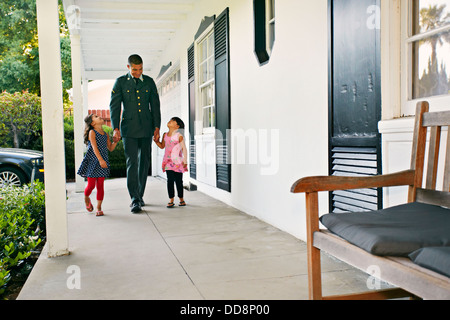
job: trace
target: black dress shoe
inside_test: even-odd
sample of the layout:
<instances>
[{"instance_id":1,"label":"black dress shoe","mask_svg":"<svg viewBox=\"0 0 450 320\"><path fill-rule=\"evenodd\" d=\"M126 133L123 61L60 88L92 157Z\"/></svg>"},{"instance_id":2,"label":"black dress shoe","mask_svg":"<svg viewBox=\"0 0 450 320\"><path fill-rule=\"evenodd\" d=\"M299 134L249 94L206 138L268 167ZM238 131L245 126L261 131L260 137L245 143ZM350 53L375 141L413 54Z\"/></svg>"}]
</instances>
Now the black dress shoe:
<instances>
[{"instance_id":1,"label":"black dress shoe","mask_svg":"<svg viewBox=\"0 0 450 320\"><path fill-rule=\"evenodd\" d=\"M145 201L144 203L143 199L139 199L141 200L135 200L141 205L139 206L144 207L145 205ZM133 201L130 205L130 208L133 207Z\"/></svg>"},{"instance_id":2,"label":"black dress shoe","mask_svg":"<svg viewBox=\"0 0 450 320\"><path fill-rule=\"evenodd\" d=\"M131 206L131 212L133 213L137 213L141 212L141 208L140 201L133 201L132 205Z\"/></svg>"}]
</instances>

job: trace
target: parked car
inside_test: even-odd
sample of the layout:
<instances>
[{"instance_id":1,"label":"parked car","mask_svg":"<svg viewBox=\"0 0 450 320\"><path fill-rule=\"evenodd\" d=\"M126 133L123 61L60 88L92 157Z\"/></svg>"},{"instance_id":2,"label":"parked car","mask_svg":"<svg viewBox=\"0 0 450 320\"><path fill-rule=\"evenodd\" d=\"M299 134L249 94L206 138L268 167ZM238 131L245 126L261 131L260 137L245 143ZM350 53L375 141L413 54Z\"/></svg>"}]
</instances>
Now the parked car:
<instances>
[{"instance_id":1,"label":"parked car","mask_svg":"<svg viewBox=\"0 0 450 320\"><path fill-rule=\"evenodd\" d=\"M0 188L10 185L19 186L28 183L33 179L43 182L44 180L44 167L43 152L39 151L14 148L0 148Z\"/></svg>"}]
</instances>

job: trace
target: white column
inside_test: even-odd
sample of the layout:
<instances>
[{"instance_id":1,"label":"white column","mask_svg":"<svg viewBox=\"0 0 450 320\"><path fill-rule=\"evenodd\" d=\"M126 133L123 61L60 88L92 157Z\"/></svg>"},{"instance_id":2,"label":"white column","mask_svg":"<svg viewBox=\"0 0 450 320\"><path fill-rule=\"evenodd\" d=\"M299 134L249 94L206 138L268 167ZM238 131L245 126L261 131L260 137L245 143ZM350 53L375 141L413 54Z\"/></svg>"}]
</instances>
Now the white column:
<instances>
[{"instance_id":1,"label":"white column","mask_svg":"<svg viewBox=\"0 0 450 320\"><path fill-rule=\"evenodd\" d=\"M74 122L74 144L75 162L76 192L83 192L85 186L84 179L76 173L83 159L84 149L84 141L83 134L84 130L83 111L83 101L81 81L81 57L80 34L71 34L71 41L72 78L73 98ZM76 33L76 30L72 31Z\"/></svg>"},{"instance_id":2,"label":"white column","mask_svg":"<svg viewBox=\"0 0 450 320\"><path fill-rule=\"evenodd\" d=\"M382 0L381 3L381 66L381 86L382 108L382 119L385 120L397 118L401 116L402 87L401 84L402 78L401 70L402 42L401 13L401 0Z\"/></svg>"},{"instance_id":3,"label":"white column","mask_svg":"<svg viewBox=\"0 0 450 320\"><path fill-rule=\"evenodd\" d=\"M68 236L66 198L66 185L63 117L62 82L59 25L58 0L36 0L39 47L39 54L41 97L42 105L42 122L45 175L46 213L47 245L49 258L68 254Z\"/></svg>"}]
</instances>

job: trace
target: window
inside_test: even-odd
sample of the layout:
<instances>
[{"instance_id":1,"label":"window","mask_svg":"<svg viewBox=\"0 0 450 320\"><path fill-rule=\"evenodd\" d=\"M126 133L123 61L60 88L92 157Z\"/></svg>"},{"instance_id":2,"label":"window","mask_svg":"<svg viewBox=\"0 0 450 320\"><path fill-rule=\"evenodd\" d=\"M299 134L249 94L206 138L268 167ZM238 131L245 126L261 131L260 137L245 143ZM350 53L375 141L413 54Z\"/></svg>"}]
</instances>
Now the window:
<instances>
[{"instance_id":1,"label":"window","mask_svg":"<svg viewBox=\"0 0 450 320\"><path fill-rule=\"evenodd\" d=\"M179 86L180 82L180 70L177 70L164 80L158 87L158 92L161 97L165 95L171 91L178 86Z\"/></svg>"},{"instance_id":2,"label":"window","mask_svg":"<svg viewBox=\"0 0 450 320\"><path fill-rule=\"evenodd\" d=\"M267 23L267 36L266 47L269 54L269 56L271 52L275 41L275 0L267 0L267 19L266 17Z\"/></svg>"},{"instance_id":3,"label":"window","mask_svg":"<svg viewBox=\"0 0 450 320\"><path fill-rule=\"evenodd\" d=\"M212 30L198 42L197 53L198 51L198 73L199 77L198 83L199 101L202 114L203 132L207 131L215 127L215 116L216 112L215 107L215 84L214 61L214 32Z\"/></svg>"},{"instance_id":4,"label":"window","mask_svg":"<svg viewBox=\"0 0 450 320\"><path fill-rule=\"evenodd\" d=\"M190 135L190 177L205 184L230 192L231 188L231 165L229 161L229 143L226 132L231 128L230 119L230 80L229 47L229 8L227 8L217 17L204 17L195 35L194 42L187 50L188 74L189 129Z\"/></svg>"},{"instance_id":5,"label":"window","mask_svg":"<svg viewBox=\"0 0 450 320\"><path fill-rule=\"evenodd\" d=\"M413 2L412 29L412 34L409 40L412 52L412 83L411 94L413 99L450 94L450 84L450 0L416 0Z\"/></svg>"},{"instance_id":6,"label":"window","mask_svg":"<svg viewBox=\"0 0 450 320\"><path fill-rule=\"evenodd\" d=\"M430 104L432 111L448 110L448 106L450 102L450 51L450 0L402 0L402 30L403 46L406 50L402 51L402 81L402 98L401 115L414 115L416 103L422 100L427 100Z\"/></svg>"}]
</instances>

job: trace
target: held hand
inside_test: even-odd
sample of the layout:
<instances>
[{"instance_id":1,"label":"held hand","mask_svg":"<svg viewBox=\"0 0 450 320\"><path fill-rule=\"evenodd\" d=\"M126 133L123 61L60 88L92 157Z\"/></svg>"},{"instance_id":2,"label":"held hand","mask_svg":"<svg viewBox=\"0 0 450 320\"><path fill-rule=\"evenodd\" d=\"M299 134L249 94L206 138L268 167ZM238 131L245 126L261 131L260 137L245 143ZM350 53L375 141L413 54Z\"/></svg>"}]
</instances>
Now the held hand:
<instances>
[{"instance_id":1,"label":"held hand","mask_svg":"<svg viewBox=\"0 0 450 320\"><path fill-rule=\"evenodd\" d=\"M159 128L155 128L154 135L154 139L155 143L157 141L159 141L160 137Z\"/></svg>"},{"instance_id":2,"label":"held hand","mask_svg":"<svg viewBox=\"0 0 450 320\"><path fill-rule=\"evenodd\" d=\"M121 138L120 131L117 129L114 130L113 138L113 142L117 143Z\"/></svg>"}]
</instances>

